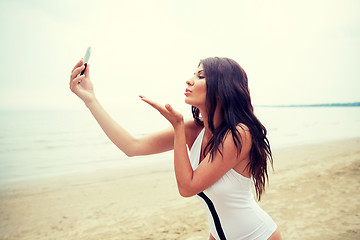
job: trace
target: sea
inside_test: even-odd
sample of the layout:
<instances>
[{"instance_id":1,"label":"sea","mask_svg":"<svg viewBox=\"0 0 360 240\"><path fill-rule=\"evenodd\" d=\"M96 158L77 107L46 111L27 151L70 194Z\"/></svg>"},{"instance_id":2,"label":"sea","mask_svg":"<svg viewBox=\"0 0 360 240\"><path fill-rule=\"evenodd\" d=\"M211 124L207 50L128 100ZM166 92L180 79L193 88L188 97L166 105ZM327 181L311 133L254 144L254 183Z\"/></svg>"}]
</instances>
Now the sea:
<instances>
[{"instance_id":1,"label":"sea","mask_svg":"<svg viewBox=\"0 0 360 240\"><path fill-rule=\"evenodd\" d=\"M135 157L129 158L117 148L106 136L88 110L84 107L83 109L71 110L0 110L0 185L62 175L90 172L107 169L114 169L132 165L140 166L144 163L157 164L164 161L172 161L173 151L149 156ZM360 107L269 107L255 106L255 114L267 129L270 142L272 149L276 149L306 144L310 144L342 139L360 137ZM130 109L112 109L109 113L117 122L135 136L139 137L171 126L156 111L132 108ZM190 109L183 109L189 113L186 117L191 117Z\"/></svg>"}]
</instances>

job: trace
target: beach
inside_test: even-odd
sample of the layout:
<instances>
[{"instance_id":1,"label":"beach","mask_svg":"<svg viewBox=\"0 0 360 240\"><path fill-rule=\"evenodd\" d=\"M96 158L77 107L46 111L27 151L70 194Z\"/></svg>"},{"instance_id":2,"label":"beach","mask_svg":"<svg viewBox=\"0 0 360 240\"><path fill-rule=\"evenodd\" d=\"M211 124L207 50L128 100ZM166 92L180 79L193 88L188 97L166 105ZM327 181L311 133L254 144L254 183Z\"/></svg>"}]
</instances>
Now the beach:
<instances>
[{"instance_id":1,"label":"beach","mask_svg":"<svg viewBox=\"0 0 360 240\"><path fill-rule=\"evenodd\" d=\"M196 197L184 198L178 194L171 157L166 164L152 164L126 167L119 169L103 169L89 173L63 175L25 181L2 185L0 189L0 240L27 239L75 239L79 240L108 239L208 239L207 217L201 203ZM270 183L260 203L261 207L274 219L284 239L350 239L360 239L360 137L282 148L273 150L275 171L270 173Z\"/></svg>"}]
</instances>

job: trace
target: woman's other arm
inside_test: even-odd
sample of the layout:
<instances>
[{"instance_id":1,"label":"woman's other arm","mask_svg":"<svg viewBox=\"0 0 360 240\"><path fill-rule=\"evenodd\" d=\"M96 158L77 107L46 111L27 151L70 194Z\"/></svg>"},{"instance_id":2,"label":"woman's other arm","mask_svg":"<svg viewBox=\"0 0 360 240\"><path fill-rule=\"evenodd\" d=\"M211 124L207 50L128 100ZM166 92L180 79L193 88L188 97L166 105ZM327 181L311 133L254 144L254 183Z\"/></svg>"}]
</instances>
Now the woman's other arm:
<instances>
[{"instance_id":1,"label":"woman's other arm","mask_svg":"<svg viewBox=\"0 0 360 240\"><path fill-rule=\"evenodd\" d=\"M194 171L192 168L186 146L188 140L186 127L181 114L173 109L168 103L164 106L142 96L142 100L143 100L156 109L171 123L174 129L174 167L179 193L184 197L189 197L198 194L212 185L228 172L231 169L236 169L236 171L244 172L248 163L252 144L251 135L248 129L237 126L238 134L242 144L240 154L239 154L238 149L233 140L232 132L227 133L220 147L221 155L218 150L214 155L214 156L211 162L209 152Z\"/></svg>"},{"instance_id":2,"label":"woman's other arm","mask_svg":"<svg viewBox=\"0 0 360 240\"><path fill-rule=\"evenodd\" d=\"M111 141L122 151L128 156L148 155L167 151L173 149L173 136L174 136L172 127L140 138L135 138L126 130L113 119L96 99L90 103L87 103L86 105L100 126Z\"/></svg>"},{"instance_id":3,"label":"woman's other arm","mask_svg":"<svg viewBox=\"0 0 360 240\"><path fill-rule=\"evenodd\" d=\"M90 80L90 76L89 72L90 66L88 65L85 71L84 75L77 76L84 68L82 60L80 60L73 69L70 78L70 88L85 104L110 140L122 151L128 156L148 155L167 151L174 148L174 131L172 127L163 130L140 138L135 138L125 129L114 120L106 111L96 98L94 92L93 86ZM192 130L197 127L193 120L186 122L187 132L187 138L191 145L195 137Z\"/></svg>"}]
</instances>

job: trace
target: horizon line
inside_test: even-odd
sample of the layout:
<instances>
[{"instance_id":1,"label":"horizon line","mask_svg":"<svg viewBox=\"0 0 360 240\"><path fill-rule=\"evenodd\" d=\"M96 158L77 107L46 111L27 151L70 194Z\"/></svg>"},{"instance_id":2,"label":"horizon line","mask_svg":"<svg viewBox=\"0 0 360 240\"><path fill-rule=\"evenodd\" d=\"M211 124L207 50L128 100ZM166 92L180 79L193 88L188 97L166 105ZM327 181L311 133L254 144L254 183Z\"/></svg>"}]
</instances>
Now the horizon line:
<instances>
[{"instance_id":1,"label":"horizon line","mask_svg":"<svg viewBox=\"0 0 360 240\"><path fill-rule=\"evenodd\" d=\"M261 107L360 107L360 102L349 102L345 103L331 103L313 104L286 104L288 105L281 104L261 105L256 105L254 106Z\"/></svg>"}]
</instances>

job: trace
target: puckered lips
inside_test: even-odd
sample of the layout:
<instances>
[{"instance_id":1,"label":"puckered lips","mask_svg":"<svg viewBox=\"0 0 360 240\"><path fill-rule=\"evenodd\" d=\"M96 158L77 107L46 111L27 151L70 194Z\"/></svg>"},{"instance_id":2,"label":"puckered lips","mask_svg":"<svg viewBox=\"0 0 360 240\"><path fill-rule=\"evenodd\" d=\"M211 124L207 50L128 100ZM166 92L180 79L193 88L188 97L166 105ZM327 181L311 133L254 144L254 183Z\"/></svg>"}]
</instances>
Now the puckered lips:
<instances>
[{"instance_id":1,"label":"puckered lips","mask_svg":"<svg viewBox=\"0 0 360 240\"><path fill-rule=\"evenodd\" d=\"M186 88L184 95L187 96L189 96L192 92L190 89Z\"/></svg>"}]
</instances>

